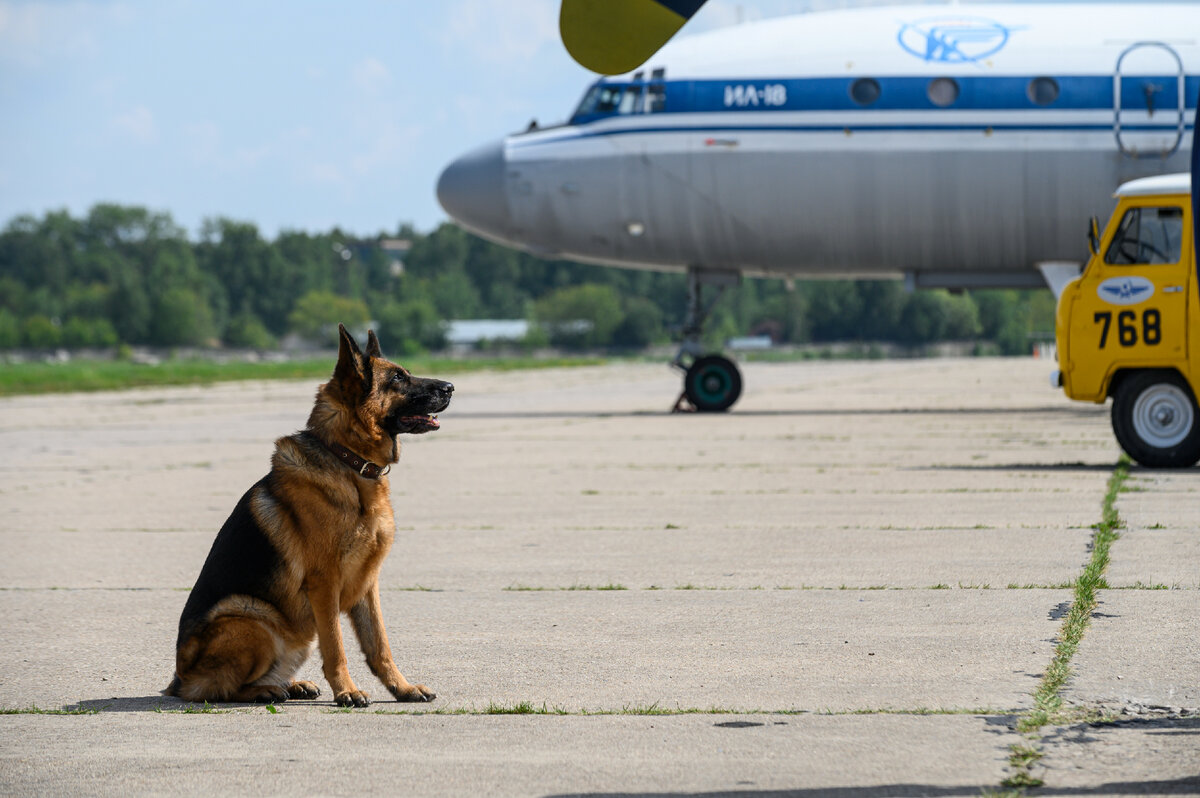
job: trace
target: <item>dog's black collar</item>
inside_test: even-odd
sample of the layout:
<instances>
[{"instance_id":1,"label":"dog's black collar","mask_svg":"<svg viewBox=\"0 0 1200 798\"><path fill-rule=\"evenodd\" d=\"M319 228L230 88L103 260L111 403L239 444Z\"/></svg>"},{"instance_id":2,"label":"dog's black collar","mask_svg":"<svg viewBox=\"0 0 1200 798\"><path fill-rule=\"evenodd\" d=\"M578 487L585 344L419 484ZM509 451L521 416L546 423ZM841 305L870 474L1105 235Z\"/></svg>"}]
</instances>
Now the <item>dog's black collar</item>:
<instances>
[{"instance_id":1,"label":"dog's black collar","mask_svg":"<svg viewBox=\"0 0 1200 798\"><path fill-rule=\"evenodd\" d=\"M381 466L359 456L349 449L335 442L328 442L315 435L310 436L317 441L349 467L361 476L370 479L378 479L390 472L390 465Z\"/></svg>"}]
</instances>

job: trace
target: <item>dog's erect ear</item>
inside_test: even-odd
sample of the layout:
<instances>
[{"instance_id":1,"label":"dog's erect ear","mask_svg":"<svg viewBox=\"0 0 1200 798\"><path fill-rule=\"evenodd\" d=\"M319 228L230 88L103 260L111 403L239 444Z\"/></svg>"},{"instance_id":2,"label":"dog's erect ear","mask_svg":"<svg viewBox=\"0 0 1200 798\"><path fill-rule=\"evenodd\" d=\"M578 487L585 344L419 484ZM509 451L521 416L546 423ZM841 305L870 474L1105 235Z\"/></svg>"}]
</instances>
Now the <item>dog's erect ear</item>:
<instances>
[{"instance_id":1,"label":"dog's erect ear","mask_svg":"<svg viewBox=\"0 0 1200 798\"><path fill-rule=\"evenodd\" d=\"M342 387L361 391L364 381L363 356L356 342L343 325L339 323L339 351L338 360L334 370L332 379Z\"/></svg>"},{"instance_id":2,"label":"dog's erect ear","mask_svg":"<svg viewBox=\"0 0 1200 798\"><path fill-rule=\"evenodd\" d=\"M356 356L361 358L362 354L357 343L341 322L338 326L339 332L339 361L344 353L348 352Z\"/></svg>"},{"instance_id":3,"label":"dog's erect ear","mask_svg":"<svg viewBox=\"0 0 1200 798\"><path fill-rule=\"evenodd\" d=\"M381 358L383 357L377 336L373 330L369 330L365 355L370 358Z\"/></svg>"}]
</instances>

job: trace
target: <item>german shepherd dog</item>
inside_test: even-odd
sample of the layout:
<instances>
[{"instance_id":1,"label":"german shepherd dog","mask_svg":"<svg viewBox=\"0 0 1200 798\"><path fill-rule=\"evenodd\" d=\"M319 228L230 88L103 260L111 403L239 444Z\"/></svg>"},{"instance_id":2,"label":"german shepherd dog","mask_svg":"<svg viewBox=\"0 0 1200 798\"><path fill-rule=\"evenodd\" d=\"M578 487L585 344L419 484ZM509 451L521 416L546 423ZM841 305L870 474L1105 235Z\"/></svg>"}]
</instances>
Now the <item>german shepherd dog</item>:
<instances>
[{"instance_id":1,"label":"german shepherd dog","mask_svg":"<svg viewBox=\"0 0 1200 798\"><path fill-rule=\"evenodd\" d=\"M424 685L408 683L394 664L381 614L378 580L379 569L393 542L395 527L386 474L399 457L399 433L419 434L439 429L434 414L448 407L454 385L440 380L419 378L382 356L376 333L370 330L365 354L340 324L339 357L330 380L320 386L305 430L276 440L270 472L245 493L218 534L180 617L174 678L164 693L191 701L277 702L318 697L320 690L314 683L292 679L317 641L325 675L337 705L364 707L370 698L351 681L341 633L340 613L348 612L370 669L398 701L431 701L436 695Z\"/></svg>"}]
</instances>

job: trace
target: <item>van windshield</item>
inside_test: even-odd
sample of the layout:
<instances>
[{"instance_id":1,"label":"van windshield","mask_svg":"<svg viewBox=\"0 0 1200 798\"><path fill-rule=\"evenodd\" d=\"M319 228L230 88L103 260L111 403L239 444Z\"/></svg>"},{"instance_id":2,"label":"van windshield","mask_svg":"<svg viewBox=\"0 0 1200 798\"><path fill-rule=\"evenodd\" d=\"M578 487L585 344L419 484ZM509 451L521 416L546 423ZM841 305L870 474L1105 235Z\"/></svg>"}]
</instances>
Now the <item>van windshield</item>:
<instances>
[{"instance_id":1,"label":"van windshield","mask_svg":"<svg viewBox=\"0 0 1200 798\"><path fill-rule=\"evenodd\" d=\"M1177 206L1163 207L1138 207L1127 210L1105 255L1105 263L1114 265L1151 264L1173 264L1179 262L1182 255L1183 209Z\"/></svg>"}]
</instances>

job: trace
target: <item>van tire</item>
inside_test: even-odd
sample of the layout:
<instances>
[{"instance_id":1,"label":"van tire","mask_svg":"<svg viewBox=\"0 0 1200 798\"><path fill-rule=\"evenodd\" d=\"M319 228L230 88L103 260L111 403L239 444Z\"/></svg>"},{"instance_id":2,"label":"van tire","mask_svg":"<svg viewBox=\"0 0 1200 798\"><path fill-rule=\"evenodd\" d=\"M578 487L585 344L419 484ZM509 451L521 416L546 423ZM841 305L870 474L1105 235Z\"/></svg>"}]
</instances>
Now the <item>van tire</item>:
<instances>
[{"instance_id":1,"label":"van tire","mask_svg":"<svg viewBox=\"0 0 1200 798\"><path fill-rule=\"evenodd\" d=\"M1144 370L1129 374L1115 389L1111 416L1114 433L1123 450L1136 462L1147 467L1189 467L1200 461L1200 410L1190 387L1180 374L1171 370Z\"/></svg>"}]
</instances>

